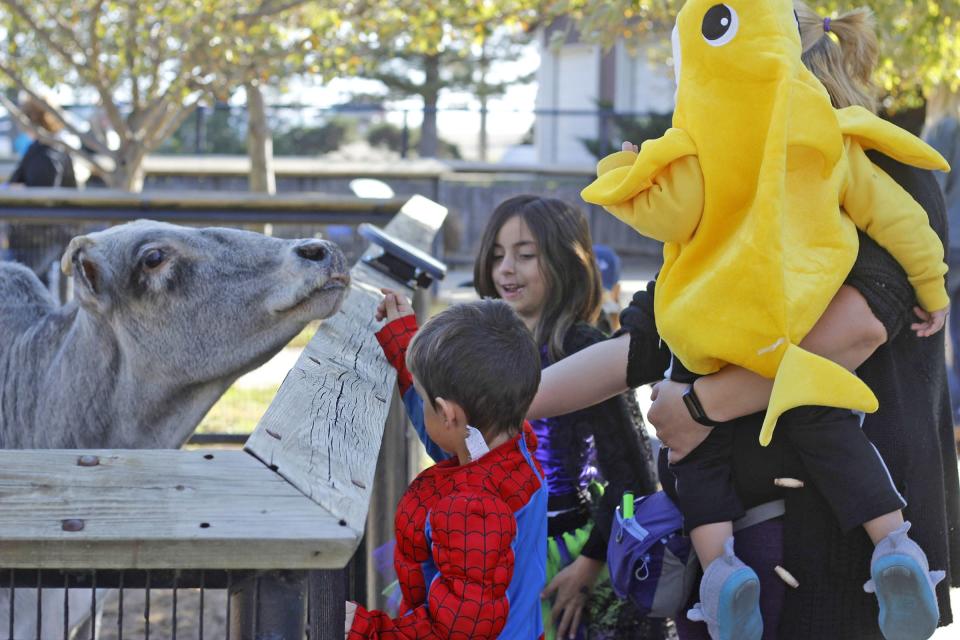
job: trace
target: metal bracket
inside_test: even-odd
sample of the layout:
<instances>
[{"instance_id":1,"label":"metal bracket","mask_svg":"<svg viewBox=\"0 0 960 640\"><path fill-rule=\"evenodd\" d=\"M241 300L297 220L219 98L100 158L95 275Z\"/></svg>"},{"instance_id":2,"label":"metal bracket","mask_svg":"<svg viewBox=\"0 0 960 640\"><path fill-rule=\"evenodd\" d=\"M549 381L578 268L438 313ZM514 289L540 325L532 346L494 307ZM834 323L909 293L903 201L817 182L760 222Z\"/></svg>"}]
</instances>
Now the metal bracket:
<instances>
[{"instance_id":1,"label":"metal bracket","mask_svg":"<svg viewBox=\"0 0 960 640\"><path fill-rule=\"evenodd\" d=\"M445 277L447 269L446 265L424 252L388 234L377 226L367 223L359 224L358 231L363 237L379 248L380 252L366 255L362 258L363 262L403 283L428 288L435 281L441 280Z\"/></svg>"}]
</instances>

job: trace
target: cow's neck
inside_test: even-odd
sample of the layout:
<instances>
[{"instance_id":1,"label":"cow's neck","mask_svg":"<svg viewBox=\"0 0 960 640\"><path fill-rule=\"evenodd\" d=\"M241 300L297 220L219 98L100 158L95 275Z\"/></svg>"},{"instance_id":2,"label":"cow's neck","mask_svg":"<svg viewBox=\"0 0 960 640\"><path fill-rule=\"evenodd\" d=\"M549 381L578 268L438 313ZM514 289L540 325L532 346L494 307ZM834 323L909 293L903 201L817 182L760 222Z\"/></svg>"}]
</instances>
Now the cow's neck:
<instances>
[{"instance_id":1,"label":"cow's neck","mask_svg":"<svg viewBox=\"0 0 960 640\"><path fill-rule=\"evenodd\" d=\"M106 438L112 430L109 407L113 405L114 382L109 372L117 363L116 344L105 335L101 335L77 305L71 304L40 316L20 335L13 337L9 347L4 352L8 362L1 363L5 369L2 409L2 446L6 448L64 448L85 447L90 443Z\"/></svg>"},{"instance_id":2,"label":"cow's neck","mask_svg":"<svg viewBox=\"0 0 960 640\"><path fill-rule=\"evenodd\" d=\"M168 362L159 362L141 353L132 353L137 345L125 340L120 342L121 367L117 377L115 400L118 413L122 416L115 434L115 440L121 444L109 444L113 447L152 448L176 448L185 443L209 409L223 394L236 378L236 375L212 380L187 382L187 372L178 371L172 374L168 371Z\"/></svg>"},{"instance_id":3,"label":"cow's neck","mask_svg":"<svg viewBox=\"0 0 960 640\"><path fill-rule=\"evenodd\" d=\"M12 360L0 364L7 369L7 386L3 391L10 394L1 402L2 446L6 448L172 448L180 446L190 435L209 408L232 382L235 377L184 386L165 381L140 358L128 352L115 335L110 324L74 304L70 304L42 318L16 340L16 348L6 351ZM31 362L17 362L20 354L30 356Z\"/></svg>"}]
</instances>

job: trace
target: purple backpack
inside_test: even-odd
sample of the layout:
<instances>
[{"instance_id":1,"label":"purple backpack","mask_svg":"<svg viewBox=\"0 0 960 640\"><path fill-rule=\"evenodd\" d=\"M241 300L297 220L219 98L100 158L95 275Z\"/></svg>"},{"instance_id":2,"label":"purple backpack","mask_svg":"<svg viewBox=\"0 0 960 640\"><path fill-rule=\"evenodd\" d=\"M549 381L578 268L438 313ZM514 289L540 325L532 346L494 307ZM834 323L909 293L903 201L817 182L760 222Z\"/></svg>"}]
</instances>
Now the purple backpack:
<instances>
[{"instance_id":1,"label":"purple backpack","mask_svg":"<svg viewBox=\"0 0 960 640\"><path fill-rule=\"evenodd\" d=\"M621 505L617 508L607 552L607 561L613 589L620 598L631 600L643 614L654 618L675 617L687 604L697 576L698 564L690 539L682 534L683 518L676 506L662 490L653 494L634 499L634 517L624 519Z\"/></svg>"}]
</instances>

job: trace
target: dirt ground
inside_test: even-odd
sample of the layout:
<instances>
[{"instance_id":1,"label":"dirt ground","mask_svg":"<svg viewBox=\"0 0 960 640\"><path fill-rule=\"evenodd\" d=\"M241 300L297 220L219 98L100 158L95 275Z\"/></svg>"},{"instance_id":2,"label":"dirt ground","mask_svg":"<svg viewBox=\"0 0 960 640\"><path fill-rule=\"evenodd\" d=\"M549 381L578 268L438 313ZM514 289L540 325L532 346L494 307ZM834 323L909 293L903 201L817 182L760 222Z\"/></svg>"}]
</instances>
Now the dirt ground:
<instances>
[{"instance_id":1,"label":"dirt ground","mask_svg":"<svg viewBox=\"0 0 960 640\"><path fill-rule=\"evenodd\" d=\"M200 589L177 589L177 601L176 614L174 614L172 590L150 590L149 636L147 636L147 624L145 591L140 589L124 590L122 614L119 605L119 592L112 592L105 602L98 638L102 640L120 640L124 638L135 640L154 638L158 640L195 639L224 640L227 633L227 591L219 589L204 589L202 620L200 613Z\"/></svg>"}]
</instances>

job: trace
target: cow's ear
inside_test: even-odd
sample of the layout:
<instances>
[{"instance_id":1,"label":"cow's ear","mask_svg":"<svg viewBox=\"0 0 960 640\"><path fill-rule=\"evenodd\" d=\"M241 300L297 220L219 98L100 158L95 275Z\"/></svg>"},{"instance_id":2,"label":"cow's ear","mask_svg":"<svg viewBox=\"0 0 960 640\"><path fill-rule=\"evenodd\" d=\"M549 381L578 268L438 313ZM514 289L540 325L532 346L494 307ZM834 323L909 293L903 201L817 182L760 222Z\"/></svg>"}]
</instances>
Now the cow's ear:
<instances>
[{"instance_id":1,"label":"cow's ear","mask_svg":"<svg viewBox=\"0 0 960 640\"><path fill-rule=\"evenodd\" d=\"M61 269L66 276L73 276L75 284L75 292L79 300L85 304L96 303L101 296L103 289L103 268L88 250L95 243L87 236L82 236L72 239L61 260Z\"/></svg>"}]
</instances>

